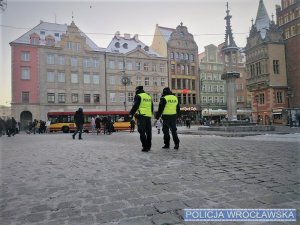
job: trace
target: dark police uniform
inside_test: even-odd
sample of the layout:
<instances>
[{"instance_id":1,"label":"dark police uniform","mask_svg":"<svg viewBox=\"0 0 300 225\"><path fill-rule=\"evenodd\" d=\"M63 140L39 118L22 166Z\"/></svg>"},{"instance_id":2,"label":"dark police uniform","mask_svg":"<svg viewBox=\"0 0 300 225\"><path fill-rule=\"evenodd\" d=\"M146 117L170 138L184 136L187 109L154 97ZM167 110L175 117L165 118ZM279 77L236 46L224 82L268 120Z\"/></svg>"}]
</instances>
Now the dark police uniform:
<instances>
[{"instance_id":1,"label":"dark police uniform","mask_svg":"<svg viewBox=\"0 0 300 225\"><path fill-rule=\"evenodd\" d=\"M157 112L155 117L157 120L161 117L162 117L163 123L162 129L164 136L164 145L165 146L161 147L166 149L170 147L170 138L169 129L171 132L174 143L175 144L174 149L179 149L179 143L180 141L177 134L177 128L176 126L177 116L180 112L180 108L179 103L177 98L171 91L168 87L163 89L163 93L159 104L158 112Z\"/></svg>"},{"instance_id":2,"label":"dark police uniform","mask_svg":"<svg viewBox=\"0 0 300 225\"><path fill-rule=\"evenodd\" d=\"M140 135L140 140L142 144L142 152L146 152L150 151L152 143L152 128L151 119L153 112L153 104L151 96L148 94L143 90L143 86L138 86L136 89L136 94L134 100L134 104L129 114L130 114L131 117L136 116L137 120L137 125L138 131Z\"/></svg>"}]
</instances>

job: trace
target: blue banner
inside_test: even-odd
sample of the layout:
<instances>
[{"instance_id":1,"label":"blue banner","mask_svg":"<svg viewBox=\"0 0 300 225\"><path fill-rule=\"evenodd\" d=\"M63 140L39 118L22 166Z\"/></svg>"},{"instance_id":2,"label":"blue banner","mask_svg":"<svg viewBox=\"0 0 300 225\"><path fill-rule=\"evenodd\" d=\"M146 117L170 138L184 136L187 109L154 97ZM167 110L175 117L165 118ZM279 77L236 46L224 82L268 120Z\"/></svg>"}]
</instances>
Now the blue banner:
<instances>
[{"instance_id":1,"label":"blue banner","mask_svg":"<svg viewBox=\"0 0 300 225\"><path fill-rule=\"evenodd\" d=\"M184 220L187 221L296 221L296 209L184 209Z\"/></svg>"}]
</instances>

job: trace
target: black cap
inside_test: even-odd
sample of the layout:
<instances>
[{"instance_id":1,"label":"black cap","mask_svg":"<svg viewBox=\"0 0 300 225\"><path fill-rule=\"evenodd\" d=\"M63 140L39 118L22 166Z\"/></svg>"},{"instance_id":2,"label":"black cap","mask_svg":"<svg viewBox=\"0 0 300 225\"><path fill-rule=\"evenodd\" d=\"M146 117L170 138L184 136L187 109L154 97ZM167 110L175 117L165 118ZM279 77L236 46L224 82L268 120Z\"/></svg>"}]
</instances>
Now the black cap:
<instances>
[{"instance_id":1,"label":"black cap","mask_svg":"<svg viewBox=\"0 0 300 225\"><path fill-rule=\"evenodd\" d=\"M171 91L169 87L165 87L163 90L163 93L170 93Z\"/></svg>"},{"instance_id":2,"label":"black cap","mask_svg":"<svg viewBox=\"0 0 300 225\"><path fill-rule=\"evenodd\" d=\"M135 90L136 91L138 91L143 90L143 86L137 86Z\"/></svg>"}]
</instances>

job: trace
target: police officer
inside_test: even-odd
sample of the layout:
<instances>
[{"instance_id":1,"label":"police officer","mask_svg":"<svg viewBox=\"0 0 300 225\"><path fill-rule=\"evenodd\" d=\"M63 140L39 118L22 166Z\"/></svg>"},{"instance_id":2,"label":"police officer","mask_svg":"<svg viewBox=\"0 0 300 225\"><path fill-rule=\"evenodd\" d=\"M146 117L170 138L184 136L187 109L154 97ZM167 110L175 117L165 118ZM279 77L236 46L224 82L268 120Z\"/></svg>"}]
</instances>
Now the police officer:
<instances>
[{"instance_id":1,"label":"police officer","mask_svg":"<svg viewBox=\"0 0 300 225\"><path fill-rule=\"evenodd\" d=\"M177 133L177 129L176 124L177 116L180 112L180 108L179 103L177 98L171 91L169 87L167 87L163 89L162 97L160 99L159 108L158 106L158 111L155 116L157 120L161 117L162 117L163 123L162 129L164 136L164 144L163 149L169 149L170 147L170 138L169 129L171 132L174 143L175 144L174 149L179 149L179 141L180 143Z\"/></svg>"},{"instance_id":2,"label":"police officer","mask_svg":"<svg viewBox=\"0 0 300 225\"><path fill-rule=\"evenodd\" d=\"M134 103L132 108L129 113L131 118L134 116L137 120L137 125L138 131L140 135L140 140L142 144L142 152L146 152L150 151L152 142L152 128L151 119L153 112L153 104L151 96L148 94L143 90L143 86L137 86L135 95L136 94L134 98Z\"/></svg>"}]
</instances>

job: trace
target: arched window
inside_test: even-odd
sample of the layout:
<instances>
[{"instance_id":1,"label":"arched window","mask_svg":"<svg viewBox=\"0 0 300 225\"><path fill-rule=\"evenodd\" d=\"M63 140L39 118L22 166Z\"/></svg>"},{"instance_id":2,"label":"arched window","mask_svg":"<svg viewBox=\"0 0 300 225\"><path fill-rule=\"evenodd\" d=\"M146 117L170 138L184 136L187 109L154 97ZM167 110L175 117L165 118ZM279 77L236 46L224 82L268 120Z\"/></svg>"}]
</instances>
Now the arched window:
<instances>
[{"instance_id":1,"label":"arched window","mask_svg":"<svg viewBox=\"0 0 300 225\"><path fill-rule=\"evenodd\" d=\"M174 52L171 52L170 55L170 59L174 59Z\"/></svg>"},{"instance_id":2,"label":"arched window","mask_svg":"<svg viewBox=\"0 0 300 225\"><path fill-rule=\"evenodd\" d=\"M120 48L120 43L118 42L116 42L115 45L116 48Z\"/></svg>"}]
</instances>

